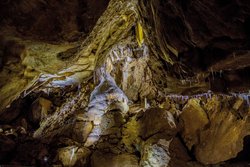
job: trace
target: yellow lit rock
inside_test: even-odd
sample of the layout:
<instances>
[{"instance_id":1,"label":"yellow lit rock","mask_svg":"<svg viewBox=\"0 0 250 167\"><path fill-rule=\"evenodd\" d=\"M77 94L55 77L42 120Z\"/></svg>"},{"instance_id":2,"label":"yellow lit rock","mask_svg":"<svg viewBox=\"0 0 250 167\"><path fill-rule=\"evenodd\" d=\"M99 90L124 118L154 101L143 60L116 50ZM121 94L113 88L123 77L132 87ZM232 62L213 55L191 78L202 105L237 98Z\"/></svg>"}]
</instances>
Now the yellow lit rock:
<instances>
[{"instance_id":1,"label":"yellow lit rock","mask_svg":"<svg viewBox=\"0 0 250 167\"><path fill-rule=\"evenodd\" d=\"M242 119L238 119L233 113L231 107L227 107L223 104L224 100L214 96L210 101L209 99L205 107L205 108L209 114L210 126L206 129L200 132L199 137L200 135L200 142L195 148L195 154L197 159L204 164L215 164L224 161L228 160L237 156L237 155L243 148L243 141L244 137L250 134L249 128L245 128L249 126L249 120L246 116Z\"/></svg>"},{"instance_id":2,"label":"yellow lit rock","mask_svg":"<svg viewBox=\"0 0 250 167\"><path fill-rule=\"evenodd\" d=\"M144 38L143 29L142 25L138 22L136 26L136 38L139 46L141 47L144 41Z\"/></svg>"},{"instance_id":3,"label":"yellow lit rock","mask_svg":"<svg viewBox=\"0 0 250 167\"><path fill-rule=\"evenodd\" d=\"M191 149L193 145L195 145L198 141L198 135L197 137L198 132L204 128L209 122L206 113L201 107L199 104L200 102L200 100L196 99L190 99L183 109L183 113L180 116L181 120L183 121L184 127L182 134L183 137L189 149Z\"/></svg>"},{"instance_id":4,"label":"yellow lit rock","mask_svg":"<svg viewBox=\"0 0 250 167\"><path fill-rule=\"evenodd\" d=\"M61 162L62 162L63 166L68 167L77 166L75 165L83 166L87 163L87 159L90 154L90 151L86 148L80 148L76 146L71 146L63 148L62 148L58 150L58 157Z\"/></svg>"},{"instance_id":5,"label":"yellow lit rock","mask_svg":"<svg viewBox=\"0 0 250 167\"><path fill-rule=\"evenodd\" d=\"M233 106L233 109L236 110L237 110L243 105L244 101L242 98L238 98Z\"/></svg>"},{"instance_id":6,"label":"yellow lit rock","mask_svg":"<svg viewBox=\"0 0 250 167\"><path fill-rule=\"evenodd\" d=\"M128 150L131 151L133 150L133 144L135 143L139 144L139 142L140 142L138 137L139 135L139 125L137 120L136 122L136 117L134 117L124 126L122 134L122 141L125 145Z\"/></svg>"}]
</instances>

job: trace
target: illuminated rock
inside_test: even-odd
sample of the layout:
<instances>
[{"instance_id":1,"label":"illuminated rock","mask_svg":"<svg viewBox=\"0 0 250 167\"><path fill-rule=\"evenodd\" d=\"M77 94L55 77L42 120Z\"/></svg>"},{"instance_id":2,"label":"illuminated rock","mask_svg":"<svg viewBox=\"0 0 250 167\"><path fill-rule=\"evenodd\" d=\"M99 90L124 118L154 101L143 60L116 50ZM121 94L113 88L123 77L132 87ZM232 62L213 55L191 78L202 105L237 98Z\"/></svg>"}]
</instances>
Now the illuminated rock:
<instances>
[{"instance_id":1,"label":"illuminated rock","mask_svg":"<svg viewBox=\"0 0 250 167\"><path fill-rule=\"evenodd\" d=\"M197 144L199 141L198 135L200 131L202 131L204 128L209 122L209 120L206 113L200 105L200 100L196 99L190 99L186 105L184 107L182 112L180 116L180 118L183 122L183 130L182 135L186 144L187 145L189 149L191 149L193 145Z\"/></svg>"},{"instance_id":2,"label":"illuminated rock","mask_svg":"<svg viewBox=\"0 0 250 167\"><path fill-rule=\"evenodd\" d=\"M87 164L87 159L89 156L91 152L86 148L82 147L80 148L76 146L70 146L68 147L62 148L58 150L58 159L62 162L63 166L68 167L72 167L77 165L79 166L83 166Z\"/></svg>"}]
</instances>

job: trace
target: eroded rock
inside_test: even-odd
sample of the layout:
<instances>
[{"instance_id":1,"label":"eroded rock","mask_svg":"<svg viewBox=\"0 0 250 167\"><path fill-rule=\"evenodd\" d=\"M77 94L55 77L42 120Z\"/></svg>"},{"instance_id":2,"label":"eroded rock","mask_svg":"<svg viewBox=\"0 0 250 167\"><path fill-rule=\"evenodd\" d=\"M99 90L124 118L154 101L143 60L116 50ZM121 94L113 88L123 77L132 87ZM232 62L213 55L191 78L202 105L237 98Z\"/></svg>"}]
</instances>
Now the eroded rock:
<instances>
[{"instance_id":1,"label":"eroded rock","mask_svg":"<svg viewBox=\"0 0 250 167\"><path fill-rule=\"evenodd\" d=\"M138 159L135 155L127 154L122 154L118 155L112 154L107 154L100 152L96 152L98 151L94 152L91 158L91 166L94 167L129 167L138 167Z\"/></svg>"},{"instance_id":2,"label":"eroded rock","mask_svg":"<svg viewBox=\"0 0 250 167\"><path fill-rule=\"evenodd\" d=\"M182 134L183 137L189 149L191 149L193 145L197 144L199 141L198 135L200 131L202 131L205 126L209 123L209 120L206 113L202 107L200 105L200 100L196 99L190 99L186 105L184 107L182 112L180 116L180 118L183 122L183 126L184 128Z\"/></svg>"},{"instance_id":3,"label":"eroded rock","mask_svg":"<svg viewBox=\"0 0 250 167\"><path fill-rule=\"evenodd\" d=\"M158 139L160 140L156 143L149 143L145 145L142 151L142 157L140 163L141 166L150 167L168 167L168 165L171 159L169 151L169 146L171 142L171 139L170 141L163 139Z\"/></svg>"},{"instance_id":4,"label":"eroded rock","mask_svg":"<svg viewBox=\"0 0 250 167\"><path fill-rule=\"evenodd\" d=\"M33 102L31 109L30 118L30 120L34 123L40 123L40 121L44 119L48 116L50 108L52 107L52 102L49 100L41 97L39 98Z\"/></svg>"},{"instance_id":5,"label":"eroded rock","mask_svg":"<svg viewBox=\"0 0 250 167\"><path fill-rule=\"evenodd\" d=\"M243 113L248 113L248 110L249 109L243 107L242 99L233 98L228 96L223 96L215 95L211 98L205 100L203 99L190 99L183 109L180 117L183 122L183 127L182 136L187 146L190 150L194 147L194 152L197 160L205 164L214 164L222 162L230 159L236 157L239 152L243 149L243 138L248 135L250 132L248 127L249 123L248 114L241 117L239 117L240 113L237 113L239 108L245 108L241 110L247 110Z\"/></svg>"},{"instance_id":6,"label":"eroded rock","mask_svg":"<svg viewBox=\"0 0 250 167\"><path fill-rule=\"evenodd\" d=\"M122 141L124 144L128 152L134 152L134 147L139 147L141 140L139 137L140 131L140 125L138 121L136 116L134 116L123 126L122 133Z\"/></svg>"},{"instance_id":7,"label":"eroded rock","mask_svg":"<svg viewBox=\"0 0 250 167\"><path fill-rule=\"evenodd\" d=\"M101 135L105 135L105 131L116 124L120 124L120 122L122 122L123 117L118 118L121 113L121 116L125 116L127 113L129 109L127 96L124 93L116 84L113 78L109 74L105 72L103 74L103 69L101 69L101 80L98 86L94 89L92 93L91 92L90 101L88 107L87 115L89 122L90 120L93 124L93 128L86 141L85 146L89 146L97 142ZM117 115L116 119L112 119L112 114L106 113L111 110L115 110L114 111L119 113L117 114L119 115L115 114L113 116Z\"/></svg>"},{"instance_id":8,"label":"eroded rock","mask_svg":"<svg viewBox=\"0 0 250 167\"><path fill-rule=\"evenodd\" d=\"M210 100L211 93L205 93L201 96L196 93L207 92L209 88L213 90L227 92L232 84L244 91L249 89L249 77L247 76L249 68L249 17L249 5L240 0L227 2L201 1L167 1L111 0L107 10L103 14L90 34L82 41L82 32L89 32L92 26L87 21L95 22L101 9L107 4L107 0L99 1L64 1L53 4L44 0L26 2L9 0L5 2L0 2L0 13L5 13L10 19L3 15L4 20L0 20L1 29L7 40L0 39L0 102L0 123L9 124L0 127L0 162L17 165L50 166L60 164L64 166L140 166L168 166L172 167L201 166L220 163L236 156L243 146L243 138L249 134L249 94L241 94L242 99L235 99L226 95L216 95ZM99 68L103 68L101 76L97 72ZM37 39L50 40L54 39L54 43ZM30 100L38 99L31 106ZM129 102L134 104L129 111ZM48 17L53 10L55 16ZM11 12L19 14L10 17ZM41 125L36 127L29 122ZM87 159L92 153L91 162ZM29 107L33 109L28 116ZM93 11L84 11L91 7ZM99 79L100 83L94 88ZM65 42L61 40L78 42ZM66 16L62 18L56 16ZM239 85L244 85L241 89Z\"/></svg>"},{"instance_id":9,"label":"eroded rock","mask_svg":"<svg viewBox=\"0 0 250 167\"><path fill-rule=\"evenodd\" d=\"M164 133L168 135L172 135L176 133L177 130L175 129L177 128L174 117L173 116L169 111L164 110L160 108L153 108L146 110L142 117L139 121L140 127L140 137L141 135L143 139L146 139L158 133Z\"/></svg>"},{"instance_id":10,"label":"eroded rock","mask_svg":"<svg viewBox=\"0 0 250 167\"><path fill-rule=\"evenodd\" d=\"M58 150L58 159L62 162L63 166L69 167L78 166L85 166L87 164L87 160L91 152L87 148L74 146L67 146L69 147L62 148Z\"/></svg>"},{"instance_id":11,"label":"eroded rock","mask_svg":"<svg viewBox=\"0 0 250 167\"><path fill-rule=\"evenodd\" d=\"M218 101L218 100L215 96L210 100L208 100L207 107L209 115L210 124L208 128L200 132L199 137L200 135L200 140L199 144L195 148L195 154L197 159L201 162L205 164L213 164L228 160L228 159L236 157L238 153L243 149L243 141L244 137L250 134L249 124L249 120L248 115L241 119L238 119L232 112L230 107L223 106L223 102ZM221 108L216 107L221 105Z\"/></svg>"}]
</instances>

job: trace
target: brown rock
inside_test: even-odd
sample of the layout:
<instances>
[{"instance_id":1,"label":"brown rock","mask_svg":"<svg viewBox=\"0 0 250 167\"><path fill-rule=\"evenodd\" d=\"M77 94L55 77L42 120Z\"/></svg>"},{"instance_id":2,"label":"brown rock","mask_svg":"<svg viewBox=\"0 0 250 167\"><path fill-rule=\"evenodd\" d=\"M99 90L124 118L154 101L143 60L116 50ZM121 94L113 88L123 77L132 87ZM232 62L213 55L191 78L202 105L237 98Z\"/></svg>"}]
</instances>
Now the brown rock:
<instances>
[{"instance_id":1,"label":"brown rock","mask_svg":"<svg viewBox=\"0 0 250 167\"><path fill-rule=\"evenodd\" d=\"M30 118L33 123L38 123L48 115L48 111L49 111L52 105L52 102L44 98L40 97L38 99L34 101L32 105L31 110Z\"/></svg>"},{"instance_id":2,"label":"brown rock","mask_svg":"<svg viewBox=\"0 0 250 167\"><path fill-rule=\"evenodd\" d=\"M249 57L250 55L250 51L238 51L233 53L226 59L224 59L216 63L212 66L209 68L212 69L214 71L227 70L244 69L242 68L249 67L250 65L250 61ZM238 58L235 58L236 57Z\"/></svg>"},{"instance_id":3,"label":"brown rock","mask_svg":"<svg viewBox=\"0 0 250 167\"><path fill-rule=\"evenodd\" d=\"M87 164L87 160L91 152L87 148L81 147L80 148L76 146L70 146L68 147L62 148L58 150L58 157L61 162L62 162L63 166L68 167L79 165L77 166L83 166Z\"/></svg>"},{"instance_id":4,"label":"brown rock","mask_svg":"<svg viewBox=\"0 0 250 167\"><path fill-rule=\"evenodd\" d=\"M119 141L119 139L115 139L117 138L113 139L109 139L109 143L113 144L117 144Z\"/></svg>"},{"instance_id":5,"label":"brown rock","mask_svg":"<svg viewBox=\"0 0 250 167\"><path fill-rule=\"evenodd\" d=\"M140 166L149 167L167 167L171 159L169 150L169 146L171 142L171 140L159 139L158 140L156 143L152 143L147 141L145 145L143 146L142 153L141 151L142 157L140 162Z\"/></svg>"},{"instance_id":6,"label":"brown rock","mask_svg":"<svg viewBox=\"0 0 250 167\"><path fill-rule=\"evenodd\" d=\"M74 126L73 129L72 135L73 139L74 139L79 142L82 142L86 141L87 138L93 128L93 123L89 122L77 121Z\"/></svg>"},{"instance_id":7,"label":"brown rock","mask_svg":"<svg viewBox=\"0 0 250 167\"><path fill-rule=\"evenodd\" d=\"M196 99L190 99L186 105L184 106L182 114L180 116L181 121L182 119L183 125L183 129L182 136L185 142L189 149L191 149L193 145L197 144L198 142L198 137L199 131L203 130L204 128L209 122L208 118L206 113L200 105L200 100Z\"/></svg>"},{"instance_id":8,"label":"brown rock","mask_svg":"<svg viewBox=\"0 0 250 167\"><path fill-rule=\"evenodd\" d=\"M3 109L2 112L0 108L0 121L4 123L10 123L10 122L18 117L21 111L20 109L20 105L18 101L17 103L4 110ZM5 95L2 94L4 97ZM1 94L1 91L0 93Z\"/></svg>"},{"instance_id":9,"label":"brown rock","mask_svg":"<svg viewBox=\"0 0 250 167\"><path fill-rule=\"evenodd\" d=\"M133 117L123 126L122 131L122 142L123 142L125 146L129 153L130 152L134 152L134 147L133 147L136 143L137 145L139 144L141 139L139 137L140 129L140 125L138 121L137 120L136 116Z\"/></svg>"},{"instance_id":10,"label":"brown rock","mask_svg":"<svg viewBox=\"0 0 250 167\"><path fill-rule=\"evenodd\" d=\"M97 152L94 152L91 158L91 166L94 167L139 167L138 162L138 160L136 156L135 155L127 154L122 154L118 155L112 154L106 154L101 152L95 151Z\"/></svg>"},{"instance_id":11,"label":"brown rock","mask_svg":"<svg viewBox=\"0 0 250 167\"><path fill-rule=\"evenodd\" d=\"M187 166L187 162L190 161L191 161L191 157L189 156L186 148L185 147L177 137L175 137L170 144L169 149L171 159L169 165L171 167L185 167Z\"/></svg>"},{"instance_id":12,"label":"brown rock","mask_svg":"<svg viewBox=\"0 0 250 167\"><path fill-rule=\"evenodd\" d=\"M16 146L16 144L13 140L8 137L1 134L0 135L0 161L4 161L5 159L6 158L10 156L8 154L12 152Z\"/></svg>"},{"instance_id":13,"label":"brown rock","mask_svg":"<svg viewBox=\"0 0 250 167\"><path fill-rule=\"evenodd\" d=\"M140 135L141 135L143 139L145 139L149 137L158 133L165 133L171 135L175 134L176 132L176 126L174 118L172 114L168 111L164 110L160 108L154 108L146 110L142 117L139 121L140 127Z\"/></svg>"},{"instance_id":14,"label":"brown rock","mask_svg":"<svg viewBox=\"0 0 250 167\"><path fill-rule=\"evenodd\" d=\"M85 141L85 146L88 147L94 144L96 144L101 136L113 134L118 134L120 130L118 127L120 127L124 121L122 116L121 113L117 112L108 112L100 117L100 124L96 125L94 125L90 133L87 138L86 143Z\"/></svg>"},{"instance_id":15,"label":"brown rock","mask_svg":"<svg viewBox=\"0 0 250 167\"><path fill-rule=\"evenodd\" d=\"M204 164L215 164L224 161L228 160L237 156L237 155L243 148L243 141L244 137L250 134L249 125L250 121L247 116L241 119L237 119L237 117L229 110L232 109L225 106L223 104L221 109L218 107L220 102L218 101L216 97L213 97L206 105L209 115L210 124L209 128L204 130L200 132L199 137L200 135L200 142L196 145L195 150L195 155L197 159Z\"/></svg>"},{"instance_id":16,"label":"brown rock","mask_svg":"<svg viewBox=\"0 0 250 167\"><path fill-rule=\"evenodd\" d=\"M242 98L238 98L233 106L233 109L237 111L238 109L239 111L239 108L243 105L244 101Z\"/></svg>"}]
</instances>

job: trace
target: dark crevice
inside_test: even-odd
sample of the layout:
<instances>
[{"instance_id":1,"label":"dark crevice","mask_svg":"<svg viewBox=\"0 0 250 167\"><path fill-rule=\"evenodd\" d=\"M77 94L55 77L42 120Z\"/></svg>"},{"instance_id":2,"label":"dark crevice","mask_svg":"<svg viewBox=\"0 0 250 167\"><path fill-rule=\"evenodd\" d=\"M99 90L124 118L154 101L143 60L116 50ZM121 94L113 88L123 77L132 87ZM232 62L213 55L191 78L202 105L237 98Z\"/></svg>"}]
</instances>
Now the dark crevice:
<instances>
[{"instance_id":1,"label":"dark crevice","mask_svg":"<svg viewBox=\"0 0 250 167\"><path fill-rule=\"evenodd\" d=\"M185 149L190 157L193 161L196 161L196 159L193 148L190 150L189 150L184 141L183 138L182 138L180 133L177 133L176 137L180 140L181 144L185 147Z\"/></svg>"},{"instance_id":2,"label":"dark crevice","mask_svg":"<svg viewBox=\"0 0 250 167\"><path fill-rule=\"evenodd\" d=\"M243 150L238 153L236 158L234 158L229 161L230 163L243 162L248 162L249 164L250 160L249 158L250 156L250 151L249 153L250 147L250 135L246 136L244 139L243 146Z\"/></svg>"}]
</instances>

